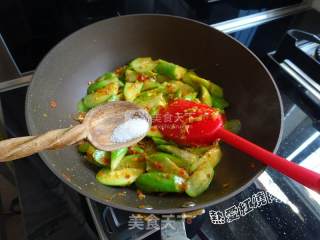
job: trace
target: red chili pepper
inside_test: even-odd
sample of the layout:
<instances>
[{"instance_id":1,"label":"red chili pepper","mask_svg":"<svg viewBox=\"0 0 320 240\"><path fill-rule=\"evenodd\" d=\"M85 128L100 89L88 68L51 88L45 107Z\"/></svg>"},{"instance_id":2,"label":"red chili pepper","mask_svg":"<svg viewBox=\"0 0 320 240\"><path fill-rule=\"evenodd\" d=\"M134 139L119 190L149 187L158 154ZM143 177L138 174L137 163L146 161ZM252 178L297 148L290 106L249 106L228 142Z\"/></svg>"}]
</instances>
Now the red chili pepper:
<instances>
[{"instance_id":1,"label":"red chili pepper","mask_svg":"<svg viewBox=\"0 0 320 240\"><path fill-rule=\"evenodd\" d=\"M211 133L221 124L217 124L217 121L222 123L225 117L219 112L219 111L204 104L196 103L191 101L183 100L177 100L169 104L166 108L160 109L160 110L154 122L154 123L165 137L174 141L180 144L187 145L206 145L211 144Z\"/></svg>"},{"instance_id":2,"label":"red chili pepper","mask_svg":"<svg viewBox=\"0 0 320 240\"><path fill-rule=\"evenodd\" d=\"M138 74L137 76L137 80L141 82L143 82L147 80L148 78L148 77L142 74Z\"/></svg>"},{"instance_id":3,"label":"red chili pepper","mask_svg":"<svg viewBox=\"0 0 320 240\"><path fill-rule=\"evenodd\" d=\"M110 163L110 159L106 158L104 158L103 161L104 164L107 165Z\"/></svg>"},{"instance_id":4,"label":"red chili pepper","mask_svg":"<svg viewBox=\"0 0 320 240\"><path fill-rule=\"evenodd\" d=\"M163 168L162 164L157 162L153 162L155 163L153 164L156 169L161 171Z\"/></svg>"}]
</instances>

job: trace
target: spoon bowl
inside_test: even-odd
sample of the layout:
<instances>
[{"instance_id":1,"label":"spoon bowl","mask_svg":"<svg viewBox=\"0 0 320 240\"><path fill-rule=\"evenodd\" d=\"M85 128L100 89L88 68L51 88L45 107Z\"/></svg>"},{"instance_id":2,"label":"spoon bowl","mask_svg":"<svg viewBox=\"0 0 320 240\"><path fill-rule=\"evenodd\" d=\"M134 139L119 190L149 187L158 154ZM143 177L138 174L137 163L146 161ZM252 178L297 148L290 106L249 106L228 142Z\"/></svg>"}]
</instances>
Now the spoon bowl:
<instances>
[{"instance_id":1,"label":"spoon bowl","mask_svg":"<svg viewBox=\"0 0 320 240\"><path fill-rule=\"evenodd\" d=\"M148 124L148 128L150 128L152 123L151 117L146 110L143 109L132 103L124 101L115 101L110 103L99 106L91 110L87 113L83 122L87 127L87 137L90 142L96 147L101 150L110 151L124 147L127 147L136 143L143 139L145 136L146 132L142 132L141 135L128 141L124 142L115 142L111 139L115 128L122 124L131 119L144 119Z\"/></svg>"}]
</instances>

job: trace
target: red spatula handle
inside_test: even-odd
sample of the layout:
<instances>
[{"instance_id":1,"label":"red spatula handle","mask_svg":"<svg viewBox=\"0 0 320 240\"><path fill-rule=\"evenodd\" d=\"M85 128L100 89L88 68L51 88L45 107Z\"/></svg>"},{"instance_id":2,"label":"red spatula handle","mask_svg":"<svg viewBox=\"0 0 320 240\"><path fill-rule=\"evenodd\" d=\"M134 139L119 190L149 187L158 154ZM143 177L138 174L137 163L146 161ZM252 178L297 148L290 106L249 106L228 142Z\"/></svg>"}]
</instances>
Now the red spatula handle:
<instances>
[{"instance_id":1,"label":"red spatula handle","mask_svg":"<svg viewBox=\"0 0 320 240\"><path fill-rule=\"evenodd\" d=\"M253 157L267 165L277 170L287 176L295 180L305 186L319 193L320 191L320 174L305 168L287 160L268 151L241 137L229 131L220 127L217 133L218 137L225 142L245 153Z\"/></svg>"}]
</instances>

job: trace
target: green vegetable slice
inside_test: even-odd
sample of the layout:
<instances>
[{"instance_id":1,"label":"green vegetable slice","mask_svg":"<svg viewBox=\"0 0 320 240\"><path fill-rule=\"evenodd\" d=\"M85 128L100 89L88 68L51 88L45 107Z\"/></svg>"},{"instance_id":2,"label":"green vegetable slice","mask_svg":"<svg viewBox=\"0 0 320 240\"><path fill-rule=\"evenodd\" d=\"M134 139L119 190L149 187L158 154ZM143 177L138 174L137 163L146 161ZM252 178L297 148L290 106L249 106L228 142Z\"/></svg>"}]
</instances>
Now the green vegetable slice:
<instances>
[{"instance_id":1,"label":"green vegetable slice","mask_svg":"<svg viewBox=\"0 0 320 240\"><path fill-rule=\"evenodd\" d=\"M107 72L105 73L96 79L96 82L100 81L111 80L118 80L118 78L116 74L112 72Z\"/></svg>"},{"instance_id":2,"label":"green vegetable slice","mask_svg":"<svg viewBox=\"0 0 320 240\"><path fill-rule=\"evenodd\" d=\"M171 145L169 144L171 143L166 140L160 137L151 137L155 144L160 145Z\"/></svg>"},{"instance_id":3,"label":"green vegetable slice","mask_svg":"<svg viewBox=\"0 0 320 240\"><path fill-rule=\"evenodd\" d=\"M196 197L203 193L203 192L207 190L212 180L214 175L214 171L212 167L210 162L204 162L191 176L187 181L186 184L186 188L185 192L191 197Z\"/></svg>"},{"instance_id":4,"label":"green vegetable slice","mask_svg":"<svg viewBox=\"0 0 320 240\"><path fill-rule=\"evenodd\" d=\"M120 100L120 96L118 95L112 95L108 98L107 102L119 101Z\"/></svg>"},{"instance_id":5,"label":"green vegetable slice","mask_svg":"<svg viewBox=\"0 0 320 240\"><path fill-rule=\"evenodd\" d=\"M173 159L166 155L169 155L167 154L155 153L148 156L147 159L148 171L157 171L174 174L181 177L186 178L190 177L189 176L187 172L182 168L178 167L173 161L170 160Z\"/></svg>"},{"instance_id":6,"label":"green vegetable slice","mask_svg":"<svg viewBox=\"0 0 320 240\"><path fill-rule=\"evenodd\" d=\"M124 87L124 96L126 101L132 102L139 94L143 86L143 84L142 82L138 82L130 83L132 82L127 82Z\"/></svg>"},{"instance_id":7,"label":"green vegetable slice","mask_svg":"<svg viewBox=\"0 0 320 240\"><path fill-rule=\"evenodd\" d=\"M188 72L183 76L182 81L190 85L196 89L199 89L201 85L202 85L208 89L212 96L223 97L223 91L221 87L205 79L200 77L193 72L189 71L191 72Z\"/></svg>"},{"instance_id":8,"label":"green vegetable slice","mask_svg":"<svg viewBox=\"0 0 320 240\"><path fill-rule=\"evenodd\" d=\"M125 81L128 82L136 82L137 80L138 73L132 70L128 69L125 71Z\"/></svg>"},{"instance_id":9,"label":"green vegetable slice","mask_svg":"<svg viewBox=\"0 0 320 240\"><path fill-rule=\"evenodd\" d=\"M97 106L107 101L110 96L102 93L94 93L87 95L84 99L84 105L89 109Z\"/></svg>"},{"instance_id":10,"label":"green vegetable slice","mask_svg":"<svg viewBox=\"0 0 320 240\"><path fill-rule=\"evenodd\" d=\"M186 100L192 101L196 100L197 94L196 92L192 93L191 93L184 96L182 98Z\"/></svg>"},{"instance_id":11,"label":"green vegetable slice","mask_svg":"<svg viewBox=\"0 0 320 240\"><path fill-rule=\"evenodd\" d=\"M119 84L119 86L123 86L123 83L117 78L113 79L111 79L105 80L97 81L89 85L89 86L87 90L87 94L89 94L94 92L107 86L108 84L113 83Z\"/></svg>"},{"instance_id":12,"label":"green vegetable slice","mask_svg":"<svg viewBox=\"0 0 320 240\"><path fill-rule=\"evenodd\" d=\"M160 83L162 83L167 82L171 80L169 77L159 74L157 74L156 77L156 81Z\"/></svg>"},{"instance_id":13,"label":"green vegetable slice","mask_svg":"<svg viewBox=\"0 0 320 240\"><path fill-rule=\"evenodd\" d=\"M186 149L188 151L199 156L201 156L205 153L210 149L213 147L210 146L205 146L201 147L190 147Z\"/></svg>"},{"instance_id":14,"label":"green vegetable slice","mask_svg":"<svg viewBox=\"0 0 320 240\"><path fill-rule=\"evenodd\" d=\"M114 82L111 82L105 87L96 92L94 92L84 97L83 102L86 107L90 109L91 108L95 107L105 102L112 96L117 94L119 89L119 84Z\"/></svg>"},{"instance_id":15,"label":"green vegetable slice","mask_svg":"<svg viewBox=\"0 0 320 240\"><path fill-rule=\"evenodd\" d=\"M192 153L185 150L179 148L175 146L169 145L159 145L158 148L159 149L166 152L173 154L181 158L186 162L185 165L187 166L189 166L185 168L189 171L189 168L192 164L198 160L198 156Z\"/></svg>"},{"instance_id":16,"label":"green vegetable slice","mask_svg":"<svg viewBox=\"0 0 320 240\"><path fill-rule=\"evenodd\" d=\"M208 162L210 163L212 168L216 167L216 166L219 162L222 156L222 153L220 148L218 144L216 144L216 145L207 151L199 160L194 162L191 166L190 171L193 172L197 170L203 163Z\"/></svg>"},{"instance_id":17,"label":"green vegetable slice","mask_svg":"<svg viewBox=\"0 0 320 240\"><path fill-rule=\"evenodd\" d=\"M143 73L152 71L155 67L157 63L154 61L149 57L139 57L141 58L137 58L130 62L129 67L136 71L136 72Z\"/></svg>"},{"instance_id":18,"label":"green vegetable slice","mask_svg":"<svg viewBox=\"0 0 320 240\"><path fill-rule=\"evenodd\" d=\"M130 146L129 149L128 149L130 153L135 153L133 154L137 153L141 153L140 154L144 153L144 149L136 145L134 146Z\"/></svg>"},{"instance_id":19,"label":"green vegetable slice","mask_svg":"<svg viewBox=\"0 0 320 240\"><path fill-rule=\"evenodd\" d=\"M135 183L138 188L144 192L183 192L184 190L185 184L185 180L182 178L178 176L172 174L159 172L148 172L150 173L145 173L140 175L137 179Z\"/></svg>"},{"instance_id":20,"label":"green vegetable slice","mask_svg":"<svg viewBox=\"0 0 320 240\"><path fill-rule=\"evenodd\" d=\"M220 97L213 96L212 99L212 106L219 109L224 110L227 106L228 108L229 104L224 98Z\"/></svg>"},{"instance_id":21,"label":"green vegetable slice","mask_svg":"<svg viewBox=\"0 0 320 240\"><path fill-rule=\"evenodd\" d=\"M197 96L197 94L193 88L191 86L180 81L175 81L170 81L162 84L165 88L165 94L169 99L188 98L193 98Z\"/></svg>"},{"instance_id":22,"label":"green vegetable slice","mask_svg":"<svg viewBox=\"0 0 320 240\"><path fill-rule=\"evenodd\" d=\"M210 94L206 87L205 88L202 84L200 88L201 89L201 93L200 98L201 102L209 106L212 106L212 99Z\"/></svg>"},{"instance_id":23,"label":"green vegetable slice","mask_svg":"<svg viewBox=\"0 0 320 240\"><path fill-rule=\"evenodd\" d=\"M128 155L126 156L122 159L121 160L116 169L131 168L135 168L140 169L144 171L146 167L146 162L144 158L141 154L131 154L133 155Z\"/></svg>"},{"instance_id":24,"label":"green vegetable slice","mask_svg":"<svg viewBox=\"0 0 320 240\"><path fill-rule=\"evenodd\" d=\"M187 169L190 167L189 163L183 159L174 155L173 155L166 153L160 152L156 152L158 153L154 153L148 156L148 159L151 159L151 161L157 161L159 162L169 160L173 163L178 167L180 168ZM180 175L180 176L182 175L178 174L176 175ZM166 160L163 160L164 159Z\"/></svg>"},{"instance_id":25,"label":"green vegetable slice","mask_svg":"<svg viewBox=\"0 0 320 240\"><path fill-rule=\"evenodd\" d=\"M145 91L157 88L160 88L161 86L161 84L154 80L146 80L148 81L144 81L143 86L141 91Z\"/></svg>"},{"instance_id":26,"label":"green vegetable slice","mask_svg":"<svg viewBox=\"0 0 320 240\"><path fill-rule=\"evenodd\" d=\"M154 90L149 90L141 93L136 99L135 97L134 103L135 103L141 107L143 107L147 109L148 110L150 110L154 108L164 107L167 104L162 92L157 89L152 89Z\"/></svg>"},{"instance_id":27,"label":"green vegetable slice","mask_svg":"<svg viewBox=\"0 0 320 240\"><path fill-rule=\"evenodd\" d=\"M120 163L120 162L124 157L128 151L128 149L129 148L125 147L123 148L122 148L115 150L111 152L111 170L115 170L118 166Z\"/></svg>"},{"instance_id":28,"label":"green vegetable slice","mask_svg":"<svg viewBox=\"0 0 320 240\"><path fill-rule=\"evenodd\" d=\"M78 151L83 154L86 153L90 145L88 142L85 142L78 145Z\"/></svg>"},{"instance_id":29,"label":"green vegetable slice","mask_svg":"<svg viewBox=\"0 0 320 240\"><path fill-rule=\"evenodd\" d=\"M87 148L85 155L86 153L86 160L90 163L96 166L100 167L100 164L99 164L94 160L93 155L96 150L96 148L89 143L88 142L89 146Z\"/></svg>"},{"instance_id":30,"label":"green vegetable slice","mask_svg":"<svg viewBox=\"0 0 320 240\"><path fill-rule=\"evenodd\" d=\"M150 113L151 117L156 117L157 113L158 115L159 109L158 107L153 107L149 110L149 115Z\"/></svg>"},{"instance_id":31,"label":"green vegetable slice","mask_svg":"<svg viewBox=\"0 0 320 240\"><path fill-rule=\"evenodd\" d=\"M103 167L105 166L109 166L110 156L110 152L106 152L101 150L96 149L98 150L95 150L92 156L94 161L95 161L97 166Z\"/></svg>"},{"instance_id":32,"label":"green vegetable slice","mask_svg":"<svg viewBox=\"0 0 320 240\"><path fill-rule=\"evenodd\" d=\"M186 73L186 69L178 65L165 61L160 59L156 67L156 71L157 73L168 77L172 79L181 79L184 75Z\"/></svg>"},{"instance_id":33,"label":"green vegetable slice","mask_svg":"<svg viewBox=\"0 0 320 240\"><path fill-rule=\"evenodd\" d=\"M97 173L96 178L99 182L105 185L114 186L127 186L132 184L143 172L143 170L135 168L126 168L118 170L112 171L106 168L103 168Z\"/></svg>"},{"instance_id":34,"label":"green vegetable slice","mask_svg":"<svg viewBox=\"0 0 320 240\"><path fill-rule=\"evenodd\" d=\"M83 100L80 100L77 105L77 108L78 112L86 112L90 109L84 104Z\"/></svg>"}]
</instances>

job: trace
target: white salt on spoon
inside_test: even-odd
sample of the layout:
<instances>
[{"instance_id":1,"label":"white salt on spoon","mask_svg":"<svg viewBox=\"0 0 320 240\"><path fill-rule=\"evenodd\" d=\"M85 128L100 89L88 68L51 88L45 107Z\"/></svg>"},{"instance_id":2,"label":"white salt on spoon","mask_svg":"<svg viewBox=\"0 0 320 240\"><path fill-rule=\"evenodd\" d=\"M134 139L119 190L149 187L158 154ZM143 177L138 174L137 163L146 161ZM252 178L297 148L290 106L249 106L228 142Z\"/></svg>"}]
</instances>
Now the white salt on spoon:
<instances>
[{"instance_id":1,"label":"white salt on spoon","mask_svg":"<svg viewBox=\"0 0 320 240\"><path fill-rule=\"evenodd\" d=\"M96 147L102 150L111 151L123 147L127 147L136 143L142 139L147 133L151 126L152 122L151 116L149 115L147 111L130 102L119 101L117 102L112 102L98 107L94 109L93 113L89 112L85 118L84 123L87 123L88 129L88 140Z\"/></svg>"},{"instance_id":2,"label":"white salt on spoon","mask_svg":"<svg viewBox=\"0 0 320 240\"><path fill-rule=\"evenodd\" d=\"M124 143L145 135L149 129L149 124L147 120L143 118L134 118L126 121L115 128L111 137L111 141L115 143Z\"/></svg>"}]
</instances>

